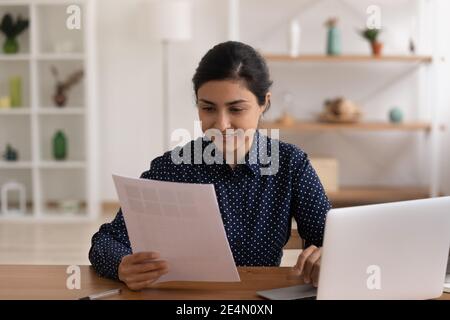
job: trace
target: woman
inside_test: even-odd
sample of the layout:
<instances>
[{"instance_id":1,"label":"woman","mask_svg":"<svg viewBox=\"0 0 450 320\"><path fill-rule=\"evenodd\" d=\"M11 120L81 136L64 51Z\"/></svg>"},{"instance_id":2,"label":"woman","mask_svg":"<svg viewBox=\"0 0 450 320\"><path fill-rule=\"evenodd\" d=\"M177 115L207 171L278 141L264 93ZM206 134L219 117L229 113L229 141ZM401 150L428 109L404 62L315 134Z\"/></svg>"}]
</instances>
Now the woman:
<instances>
[{"instance_id":1,"label":"woman","mask_svg":"<svg viewBox=\"0 0 450 320\"><path fill-rule=\"evenodd\" d=\"M299 233L306 245L292 271L306 282L318 286L321 250L326 215L331 207L323 188L305 153L297 147L262 135L256 130L261 117L269 108L271 95L269 91L272 84L265 61L252 47L238 42L225 42L215 46L203 57L193 78L193 83L199 117L205 134L200 143L201 153L213 145L213 158L225 159L225 163L212 162L206 159L192 163L180 163L173 160L199 145L194 140L184 147L168 152L152 161L150 169L142 174L140 178L177 182L214 184L223 222L236 265L241 266L280 266L283 247L290 237L292 217L296 219ZM114 220L101 226L100 230L93 236L89 257L94 269L102 276L122 280L131 290L139 290L148 287L163 274L167 273L170 268L166 261L153 261L159 258L158 252L132 252L121 209ZM272 169L267 172L267 162L263 163L259 147L266 142L271 161L269 165Z\"/></svg>"}]
</instances>

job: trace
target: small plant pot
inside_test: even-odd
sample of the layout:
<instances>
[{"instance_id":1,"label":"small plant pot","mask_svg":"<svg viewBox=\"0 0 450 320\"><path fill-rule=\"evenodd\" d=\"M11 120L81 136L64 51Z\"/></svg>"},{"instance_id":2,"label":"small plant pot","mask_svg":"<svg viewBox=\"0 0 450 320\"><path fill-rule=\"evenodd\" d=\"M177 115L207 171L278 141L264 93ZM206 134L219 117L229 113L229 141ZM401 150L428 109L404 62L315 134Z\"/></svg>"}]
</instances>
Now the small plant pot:
<instances>
[{"instance_id":1,"label":"small plant pot","mask_svg":"<svg viewBox=\"0 0 450 320\"><path fill-rule=\"evenodd\" d=\"M3 50L5 54L14 54L18 53L19 49L19 45L16 39L14 38L7 38L4 43L3 48Z\"/></svg>"},{"instance_id":2,"label":"small plant pot","mask_svg":"<svg viewBox=\"0 0 450 320\"><path fill-rule=\"evenodd\" d=\"M373 42L371 43L372 53L373 55L379 57L377 56L381 56L383 47L383 43L379 42Z\"/></svg>"}]
</instances>

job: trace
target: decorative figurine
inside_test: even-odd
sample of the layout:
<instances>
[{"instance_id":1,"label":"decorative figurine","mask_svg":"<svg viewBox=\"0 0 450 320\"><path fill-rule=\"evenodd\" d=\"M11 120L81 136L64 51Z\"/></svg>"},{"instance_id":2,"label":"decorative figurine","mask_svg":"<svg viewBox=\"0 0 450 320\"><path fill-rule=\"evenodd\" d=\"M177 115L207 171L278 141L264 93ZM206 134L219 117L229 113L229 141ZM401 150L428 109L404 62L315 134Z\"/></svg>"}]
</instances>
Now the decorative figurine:
<instances>
[{"instance_id":1,"label":"decorative figurine","mask_svg":"<svg viewBox=\"0 0 450 320\"><path fill-rule=\"evenodd\" d=\"M67 77L65 81L60 80L59 76L59 72L55 66L51 66L51 71L56 81L55 93L53 97L54 103L59 107L65 107L68 97L68 91L82 79L84 74L83 70L79 70L74 72Z\"/></svg>"},{"instance_id":2,"label":"decorative figurine","mask_svg":"<svg viewBox=\"0 0 450 320\"><path fill-rule=\"evenodd\" d=\"M0 109L7 109L11 108L11 100L9 96L1 96L0 99Z\"/></svg>"},{"instance_id":3,"label":"decorative figurine","mask_svg":"<svg viewBox=\"0 0 450 320\"><path fill-rule=\"evenodd\" d=\"M21 184L14 181L11 181L4 184L1 189L1 208L2 213L6 215L11 214L26 214L26 192L25 187ZM11 209L9 195L9 194L13 192L17 192L19 201L19 205L17 209Z\"/></svg>"},{"instance_id":4,"label":"decorative figurine","mask_svg":"<svg viewBox=\"0 0 450 320\"><path fill-rule=\"evenodd\" d=\"M391 123L401 123L403 120L403 113L401 109L397 107L393 107L389 112L389 119Z\"/></svg>"},{"instance_id":5,"label":"decorative figurine","mask_svg":"<svg viewBox=\"0 0 450 320\"><path fill-rule=\"evenodd\" d=\"M327 122L340 123L354 123L359 121L361 117L362 113L360 109L356 104L349 100L341 97L336 99L330 100L326 100L324 105L325 111L321 113L319 117L319 121Z\"/></svg>"},{"instance_id":6,"label":"decorative figurine","mask_svg":"<svg viewBox=\"0 0 450 320\"><path fill-rule=\"evenodd\" d=\"M283 92L282 116L276 120L276 122L283 126L287 127L292 126L295 124L295 118L290 114L294 103L294 95L290 92Z\"/></svg>"},{"instance_id":7,"label":"decorative figurine","mask_svg":"<svg viewBox=\"0 0 450 320\"><path fill-rule=\"evenodd\" d=\"M7 161L17 161L18 159L18 151L15 149L9 144L7 144L6 150L3 156L4 160Z\"/></svg>"}]
</instances>

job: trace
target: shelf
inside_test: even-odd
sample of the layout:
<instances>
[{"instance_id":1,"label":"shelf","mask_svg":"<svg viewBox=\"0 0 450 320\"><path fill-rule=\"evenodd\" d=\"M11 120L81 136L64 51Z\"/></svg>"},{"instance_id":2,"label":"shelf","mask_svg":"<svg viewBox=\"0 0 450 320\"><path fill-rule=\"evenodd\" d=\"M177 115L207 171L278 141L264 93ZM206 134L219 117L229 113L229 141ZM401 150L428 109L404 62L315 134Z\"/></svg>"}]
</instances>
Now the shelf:
<instances>
[{"instance_id":1,"label":"shelf","mask_svg":"<svg viewBox=\"0 0 450 320\"><path fill-rule=\"evenodd\" d=\"M32 163L28 161L20 161L14 162L0 161L0 169L31 169L32 167Z\"/></svg>"},{"instance_id":2,"label":"shelf","mask_svg":"<svg viewBox=\"0 0 450 320\"><path fill-rule=\"evenodd\" d=\"M4 54L0 54L0 61L29 61L30 59L30 55L28 54L12 54L8 55Z\"/></svg>"},{"instance_id":3,"label":"shelf","mask_svg":"<svg viewBox=\"0 0 450 320\"><path fill-rule=\"evenodd\" d=\"M83 169L86 167L86 163L82 161L43 161L39 163L38 167L42 169Z\"/></svg>"},{"instance_id":4,"label":"shelf","mask_svg":"<svg viewBox=\"0 0 450 320\"><path fill-rule=\"evenodd\" d=\"M53 211L44 211L41 216L37 217L30 211L25 213L25 215L18 215L10 214L6 215L4 214L0 214L0 221L3 222L33 223L37 222L60 223L76 223L88 221L92 219L88 214L84 212L78 213L68 213Z\"/></svg>"},{"instance_id":5,"label":"shelf","mask_svg":"<svg viewBox=\"0 0 450 320\"><path fill-rule=\"evenodd\" d=\"M65 61L63 60L70 61L75 60L75 61L79 60L83 60L85 57L83 53L48 53L44 54L39 54L37 57L38 60L47 61Z\"/></svg>"},{"instance_id":6,"label":"shelf","mask_svg":"<svg viewBox=\"0 0 450 320\"><path fill-rule=\"evenodd\" d=\"M19 53L10 55L0 52L0 86L4 95L8 94L9 79L14 76L22 77L22 107L16 108L0 109L0 188L4 183L13 180L23 184L26 189L27 202L34 203L26 215L0 215L0 221L16 221L33 222L38 221L73 222L89 220L99 214L96 209L98 200L97 190L89 187L97 184L95 175L89 175L90 168L97 160L97 150L93 148L97 134L94 123L90 120L96 107L96 91L89 91L94 87L95 70L87 59L96 55L93 27L95 24L93 11L95 7L94 1L78 0L0 0L0 18L7 12L11 12L15 17L21 15L30 19L29 28L18 38L20 49ZM55 106L54 97L57 80L51 71L52 65L58 69L58 79L63 80L78 70L84 70L83 78L70 91L67 96L66 106L61 108ZM55 133L61 129L67 137L67 159L60 161L53 158L53 145ZM82 28L72 30L66 27L58 28L54 26L66 26L68 13L66 8L70 4L78 4L81 10ZM84 203L79 214L68 214L60 207L47 205L51 203L59 203L65 200L78 200ZM18 150L19 161L14 162L3 161L2 155L8 143Z\"/></svg>"},{"instance_id":7,"label":"shelf","mask_svg":"<svg viewBox=\"0 0 450 320\"><path fill-rule=\"evenodd\" d=\"M26 115L30 115L31 113L31 109L28 107L22 107L18 108L10 108L0 109L0 116L9 116Z\"/></svg>"},{"instance_id":8,"label":"shelf","mask_svg":"<svg viewBox=\"0 0 450 320\"><path fill-rule=\"evenodd\" d=\"M20 222L29 221L32 219L33 219L33 212L29 209L26 210L25 214L16 214L12 213L8 214L0 213L0 221Z\"/></svg>"},{"instance_id":9,"label":"shelf","mask_svg":"<svg viewBox=\"0 0 450 320\"><path fill-rule=\"evenodd\" d=\"M282 125L277 122L262 122L260 127L263 129L276 129L288 131L304 132L307 131L422 131L429 132L431 129L431 124L423 122L415 122L396 124L380 122L343 123L341 124L332 123L314 122L297 122L291 126ZM446 128L441 127L441 130Z\"/></svg>"},{"instance_id":10,"label":"shelf","mask_svg":"<svg viewBox=\"0 0 450 320\"><path fill-rule=\"evenodd\" d=\"M48 221L52 221L65 220L63 221L71 220L75 221L81 219L89 217L86 211L86 203L82 203L79 211L75 212L64 212L63 209L59 208L56 203L52 203L44 206L43 210L43 214L42 218Z\"/></svg>"},{"instance_id":11,"label":"shelf","mask_svg":"<svg viewBox=\"0 0 450 320\"><path fill-rule=\"evenodd\" d=\"M276 62L347 62L392 62L425 63L431 63L434 59L430 56L419 56L397 55L383 56L377 57L365 55L345 55L337 56L315 55L301 55L297 57L292 57L288 55L270 54L263 55L267 61Z\"/></svg>"},{"instance_id":12,"label":"shelf","mask_svg":"<svg viewBox=\"0 0 450 320\"><path fill-rule=\"evenodd\" d=\"M341 207L361 205L390 202L411 200L427 198L429 197L429 189L424 187L367 187L361 186L363 187L344 187L340 190L336 192L328 192L327 194L334 207Z\"/></svg>"},{"instance_id":13,"label":"shelf","mask_svg":"<svg viewBox=\"0 0 450 320\"><path fill-rule=\"evenodd\" d=\"M75 60L75 61L79 60L83 60L86 56L82 53L47 53L43 54L40 54L35 57L36 60L49 61L63 61L65 60L70 61ZM0 54L0 61L23 61L27 62L35 58L29 54Z\"/></svg>"},{"instance_id":14,"label":"shelf","mask_svg":"<svg viewBox=\"0 0 450 320\"><path fill-rule=\"evenodd\" d=\"M40 108L37 114L42 115L85 115L85 109L81 107L69 107L61 108L51 107L45 108ZM34 112L30 108L26 107L19 107L21 108L16 108L0 109L0 116L13 116L30 115Z\"/></svg>"},{"instance_id":15,"label":"shelf","mask_svg":"<svg viewBox=\"0 0 450 320\"><path fill-rule=\"evenodd\" d=\"M86 113L85 112L84 108L78 107L70 107L57 109L56 107L51 107L53 108L43 108L39 109L38 114L43 115L83 115Z\"/></svg>"}]
</instances>

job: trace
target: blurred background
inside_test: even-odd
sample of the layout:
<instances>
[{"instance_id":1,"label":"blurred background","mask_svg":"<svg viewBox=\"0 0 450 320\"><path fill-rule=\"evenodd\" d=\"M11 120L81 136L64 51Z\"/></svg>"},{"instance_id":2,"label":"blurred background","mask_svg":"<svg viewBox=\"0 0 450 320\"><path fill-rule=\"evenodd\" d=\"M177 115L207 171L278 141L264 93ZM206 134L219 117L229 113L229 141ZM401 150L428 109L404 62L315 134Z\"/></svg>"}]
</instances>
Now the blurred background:
<instances>
[{"instance_id":1,"label":"blurred background","mask_svg":"<svg viewBox=\"0 0 450 320\"><path fill-rule=\"evenodd\" d=\"M252 45L266 58L274 81L272 107L261 123L262 128L279 128L282 140L298 145L307 152L334 206L339 207L450 195L450 136L448 128L450 124L450 44L448 40L450 2L443 0L379 0L376 4L364 0L80 0L0 0L0 264L87 264L91 237L101 224L112 219L119 207L111 175L115 174L136 177L149 168L152 159L182 142L170 140L170 132L180 128L188 130L194 139L199 135L194 122L197 116L191 79L202 56L217 43L229 40L241 41ZM283 265L294 265L300 244L294 225L293 237L286 247Z\"/></svg>"}]
</instances>

